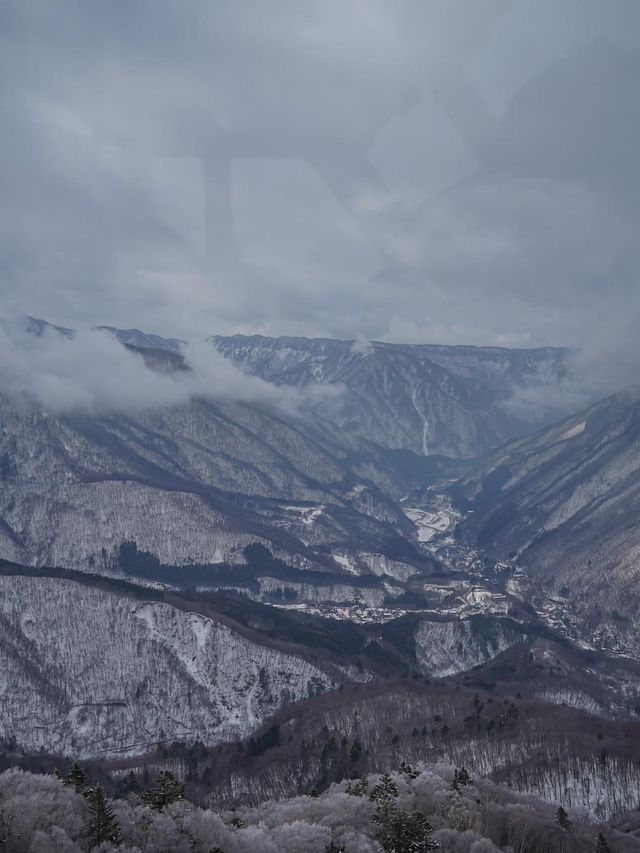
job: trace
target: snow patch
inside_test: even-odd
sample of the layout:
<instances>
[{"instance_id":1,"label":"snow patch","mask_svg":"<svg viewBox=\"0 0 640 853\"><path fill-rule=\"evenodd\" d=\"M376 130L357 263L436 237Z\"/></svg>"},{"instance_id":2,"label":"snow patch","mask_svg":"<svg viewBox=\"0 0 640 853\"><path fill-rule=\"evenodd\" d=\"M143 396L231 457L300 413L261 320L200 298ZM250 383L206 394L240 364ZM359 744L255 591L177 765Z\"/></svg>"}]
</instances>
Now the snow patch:
<instances>
[{"instance_id":1,"label":"snow patch","mask_svg":"<svg viewBox=\"0 0 640 853\"><path fill-rule=\"evenodd\" d=\"M561 435L559 440L562 441L567 440L576 436L580 434L585 431L586 425L586 421L582 421L567 430Z\"/></svg>"}]
</instances>

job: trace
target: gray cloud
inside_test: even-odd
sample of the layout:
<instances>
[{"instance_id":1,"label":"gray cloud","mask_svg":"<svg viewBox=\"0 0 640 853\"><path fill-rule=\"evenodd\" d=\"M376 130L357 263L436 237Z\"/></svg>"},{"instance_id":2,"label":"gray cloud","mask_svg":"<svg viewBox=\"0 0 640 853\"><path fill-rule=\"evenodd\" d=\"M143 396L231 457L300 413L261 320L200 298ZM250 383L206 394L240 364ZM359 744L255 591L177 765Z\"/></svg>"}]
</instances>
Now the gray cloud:
<instances>
[{"instance_id":1,"label":"gray cloud","mask_svg":"<svg viewBox=\"0 0 640 853\"><path fill-rule=\"evenodd\" d=\"M635 327L640 319L639 169L640 115L636 103L640 80L637 0L619 0L613 6L594 0L475 0L461 9L444 0L370 0L346 4L329 0L197 4L187 7L176 0L137 0L104 4L8 0L0 10L0 183L0 294L2 307L72 325L111 323L190 338L231 331L513 345L564 344L580 350L574 369L600 391L635 377L638 365Z\"/></svg>"}]
</instances>

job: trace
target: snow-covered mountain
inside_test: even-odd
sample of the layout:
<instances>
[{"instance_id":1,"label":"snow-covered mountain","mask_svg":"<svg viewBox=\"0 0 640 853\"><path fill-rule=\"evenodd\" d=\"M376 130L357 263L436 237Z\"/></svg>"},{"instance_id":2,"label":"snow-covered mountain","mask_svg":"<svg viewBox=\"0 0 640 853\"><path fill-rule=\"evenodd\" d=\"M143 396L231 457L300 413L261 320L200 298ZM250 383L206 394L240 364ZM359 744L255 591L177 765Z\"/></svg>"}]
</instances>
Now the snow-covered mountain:
<instances>
[{"instance_id":1,"label":"snow-covered mountain","mask_svg":"<svg viewBox=\"0 0 640 853\"><path fill-rule=\"evenodd\" d=\"M406 669L436 678L483 671L492 682L523 671L522 660L539 662L524 674L541 696L550 686L538 682L548 656L560 661L566 648L565 690L553 688L547 698L609 713L625 713L639 693L636 669L621 671L599 656L602 648L640 652L630 641L635 591L622 602L624 585L633 581L637 397L619 396L540 434L511 444L454 486L461 512L451 505L447 484L471 463L435 455L438 450L465 457L531 428L551 413L533 408L526 417L512 402L563 380L566 352L561 350L519 351L237 337L215 341L220 351L263 380L296 386L330 383L346 390L291 409L229 397L191 396L188 402L109 413L54 410L23 397L0 396L0 558L19 565L2 576L0 650L10 677L2 684L7 738L15 736L24 747L95 755L124 749L140 753L161 729L169 738L212 742L248 732L280 705L344 680ZM191 370L176 341L110 330L136 360L172 381ZM234 595L236 627L203 608L207 589ZM531 591L532 578L554 574L563 560L554 600ZM40 728L27 731L20 711L29 691L38 698ZM104 695L104 684L135 684L124 700ZM27 330L42 343L51 334L73 335L33 322ZM579 625L557 618L563 601L574 603ZM123 666L97 658L117 632L114 653ZM609 587L602 593L602 577L588 559L610 567ZM174 600L152 594L160 582L173 589ZM86 573L82 580L52 571L56 566ZM147 585L132 591L116 585L128 578ZM597 623L594 594L610 616ZM594 658L585 662L575 642L592 647ZM89 634L91 640L77 649L71 640ZM515 500L526 508L524 520L513 509ZM324 650L322 660L308 654L315 646ZM87 575L109 575L111 585ZM278 677L266 686L263 670ZM185 586L195 595L185 607ZM584 563L586 583L577 582Z\"/></svg>"},{"instance_id":2,"label":"snow-covered mountain","mask_svg":"<svg viewBox=\"0 0 640 853\"><path fill-rule=\"evenodd\" d=\"M568 351L560 348L522 349L426 345L408 345L374 342L238 335L229 337L215 336L209 339L221 352L252 374L276 383L298 386L327 383L346 387L346 393L331 403L323 404L321 415L341 429L386 447L408 449L420 454L442 454L455 457L476 457L512 438L526 434L560 416L557 403L546 405L541 389L555 389L565 375ZM526 405L528 396L537 403Z\"/></svg>"}]
</instances>

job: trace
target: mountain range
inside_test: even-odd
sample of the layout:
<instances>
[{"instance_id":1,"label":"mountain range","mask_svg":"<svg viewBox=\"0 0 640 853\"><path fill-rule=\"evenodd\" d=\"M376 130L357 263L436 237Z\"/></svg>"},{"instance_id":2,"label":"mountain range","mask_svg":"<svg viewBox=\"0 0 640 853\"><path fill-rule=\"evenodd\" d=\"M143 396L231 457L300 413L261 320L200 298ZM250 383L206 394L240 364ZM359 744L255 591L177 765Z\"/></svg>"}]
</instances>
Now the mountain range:
<instances>
[{"instance_id":1,"label":"mountain range","mask_svg":"<svg viewBox=\"0 0 640 853\"><path fill-rule=\"evenodd\" d=\"M6 754L51 753L134 764L166 744L204 742L209 749L252 735L272 717L327 691L350 690L407 672L442 681L442 690L483 690L498 701L521 694L551 717L554 704L631 722L640 704L640 667L633 625L638 615L637 544L638 393L631 389L569 415L557 403L569 370L569 351L398 345L384 343L233 336L212 338L209 345L257 380L296 389L332 386L332 394L306 396L293 410L274 402L199 394L188 402L128 412L53 411L4 393L0 401L0 654L6 677L0 680L0 741ZM178 377L191 370L182 340L101 326L152 372ZM27 335L73 337L74 332L30 319ZM528 776L524 789L552 796L548 788ZM495 749L490 773L503 767ZM379 715L375 700L367 713Z\"/></svg>"},{"instance_id":2,"label":"mountain range","mask_svg":"<svg viewBox=\"0 0 640 853\"><path fill-rule=\"evenodd\" d=\"M443 455L459 458L476 457L514 437L526 434L557 416L557 407L543 405L540 389L556 387L566 375L569 350L558 348L524 349L520 350L484 347L409 345L361 341L339 341L326 339L246 337L239 335L228 337L215 336L209 339L223 355L242 366L245 371L274 383L304 387L315 384L330 384L345 389L345 393L323 409L322 417L341 430L388 448L409 450L424 455ZM527 392L538 401L527 406Z\"/></svg>"}]
</instances>

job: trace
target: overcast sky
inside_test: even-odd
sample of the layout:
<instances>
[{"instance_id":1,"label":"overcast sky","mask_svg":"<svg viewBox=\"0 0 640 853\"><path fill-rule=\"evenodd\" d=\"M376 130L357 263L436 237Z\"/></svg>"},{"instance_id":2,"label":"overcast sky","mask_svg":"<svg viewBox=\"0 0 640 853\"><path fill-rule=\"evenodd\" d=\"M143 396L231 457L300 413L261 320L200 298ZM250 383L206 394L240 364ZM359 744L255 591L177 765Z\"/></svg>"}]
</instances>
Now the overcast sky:
<instances>
[{"instance_id":1,"label":"overcast sky","mask_svg":"<svg viewBox=\"0 0 640 853\"><path fill-rule=\"evenodd\" d=\"M254 0L187 3L182 0L28 0L5 0L0 6L0 310L36 315L64 325L112 324L190 338L234 331L375 338L399 341L517 345L563 344L586 347L591 358L634 376L640 318L640 109L640 3L636 0Z\"/></svg>"}]
</instances>

